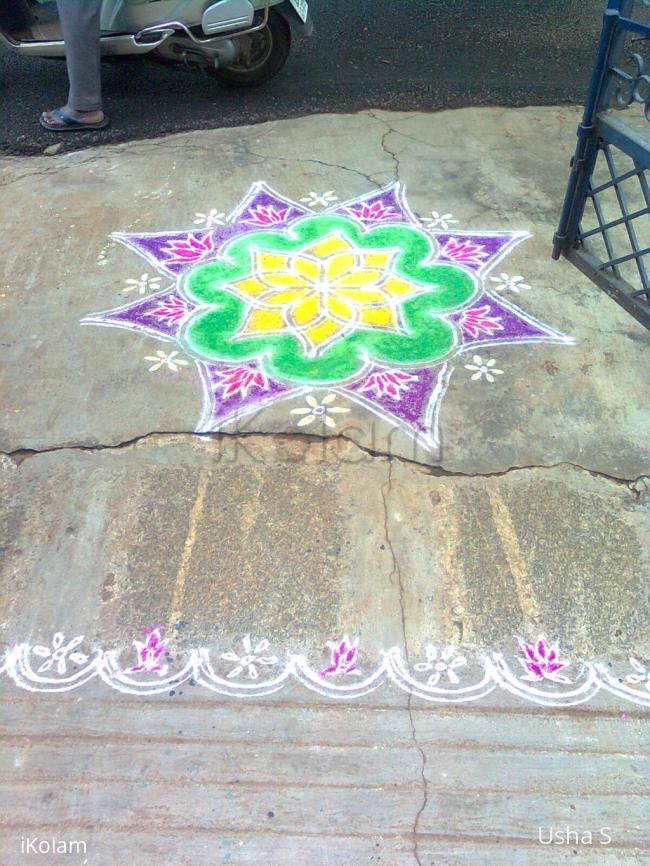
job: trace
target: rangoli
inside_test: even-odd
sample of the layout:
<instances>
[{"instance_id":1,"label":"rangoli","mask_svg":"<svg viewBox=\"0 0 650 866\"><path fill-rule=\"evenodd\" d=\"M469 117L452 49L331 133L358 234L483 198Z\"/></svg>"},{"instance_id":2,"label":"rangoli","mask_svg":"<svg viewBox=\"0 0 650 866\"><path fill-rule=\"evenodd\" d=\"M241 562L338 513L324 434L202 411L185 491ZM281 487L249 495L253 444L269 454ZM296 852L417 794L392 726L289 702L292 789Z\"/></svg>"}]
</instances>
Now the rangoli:
<instances>
[{"instance_id":1,"label":"rangoli","mask_svg":"<svg viewBox=\"0 0 650 866\"><path fill-rule=\"evenodd\" d=\"M124 306L84 317L83 323L131 329L173 345L169 351L158 349L144 357L150 372L197 367L204 392L204 407L196 432L212 433L261 408L300 397L300 404L287 409L287 421L299 428L335 427L355 403L403 431L432 452L439 448L438 415L452 369L460 366L472 382L493 384L504 372L483 348L525 343L573 343L570 338L538 321L502 296L529 289L523 278L494 270L529 233L521 231L452 230L452 214L432 211L432 217L420 220L409 209L403 187L397 183L340 204L332 191L293 201L256 182L230 217L215 209L196 214L195 229L143 234L117 234L113 237L143 257L157 272L126 280L125 291L138 296ZM68 640L60 631L47 643L23 643L7 649L0 661L0 672L31 692L69 692L95 679L128 694L174 694L185 682L234 697L262 697L294 681L329 698L357 699L388 683L426 701L453 703L477 701L497 689L549 707L579 704L602 692L638 704L650 704L650 670L641 659L631 658L627 669L615 671L610 662L569 661L555 642L518 640L518 655L510 659L497 652L469 655L452 646L426 645L421 659L407 659L398 647L380 650L374 663L361 653L359 637L340 636L328 642L323 658L314 662L298 652L273 648L268 640L244 635L234 647L192 647L174 659L160 627L152 626L133 642L129 660L121 649L86 648L82 634Z\"/></svg>"},{"instance_id":2,"label":"rangoli","mask_svg":"<svg viewBox=\"0 0 650 866\"><path fill-rule=\"evenodd\" d=\"M160 626L146 628L142 639L134 639L131 650L88 648L83 634L69 639L57 631L48 643L24 643L7 650L0 662L0 674L7 674L19 687L34 692L54 693L72 691L96 680L124 694L175 696L184 685L197 686L220 695L239 698L262 698L296 682L326 698L350 700L361 698L388 683L424 701L457 704L477 701L497 690L540 705L560 707L584 703L602 692L637 705L650 706L650 669L640 658L630 658L629 664L614 666L611 662L571 661L557 644L541 636L531 642L518 637L516 656L509 658L499 652L472 654L451 645L426 644L420 660L406 658L398 646L382 651L374 662L362 649L359 637L340 636L328 642L322 658L311 660L301 653L274 647L268 639L245 635L228 648L200 647L173 654Z\"/></svg>"},{"instance_id":3,"label":"rangoli","mask_svg":"<svg viewBox=\"0 0 650 866\"><path fill-rule=\"evenodd\" d=\"M287 412L287 424L300 428L336 427L355 403L400 429L431 452L439 449L438 414L451 371L460 357L472 380L493 383L502 373L494 358L479 353L485 347L534 342L571 343L571 339L532 318L501 295L527 288L521 276L490 275L514 247L530 235L524 231L451 230L451 215L435 213L421 222L411 211L399 183L340 204L331 192L297 202L283 197L262 182L254 184L240 205L227 219L217 210L197 214L200 229L148 234L117 234L113 237L145 258L158 274L128 279L126 291L137 293L137 299L119 308L86 316L82 323L128 328L174 344L173 352L158 350L145 358L152 372L164 368L175 372L193 362L198 370L204 393L204 407L196 432L215 432L257 410L287 400L300 401Z\"/></svg>"}]
</instances>

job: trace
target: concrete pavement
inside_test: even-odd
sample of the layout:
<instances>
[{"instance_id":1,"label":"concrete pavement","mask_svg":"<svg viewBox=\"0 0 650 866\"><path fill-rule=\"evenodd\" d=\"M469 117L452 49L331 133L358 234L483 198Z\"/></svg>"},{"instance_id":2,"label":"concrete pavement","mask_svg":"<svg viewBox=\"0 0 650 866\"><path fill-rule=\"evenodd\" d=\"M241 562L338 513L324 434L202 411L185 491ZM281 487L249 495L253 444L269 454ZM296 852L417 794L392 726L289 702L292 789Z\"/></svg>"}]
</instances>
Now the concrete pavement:
<instances>
[{"instance_id":1,"label":"concrete pavement","mask_svg":"<svg viewBox=\"0 0 650 866\"><path fill-rule=\"evenodd\" d=\"M477 109L436 115L358 114L334 125L326 116L243 129L198 133L51 159L4 161L2 173L5 202L22 201L21 215L8 229L4 301L11 373L4 386L7 411L2 441L4 451L83 445L117 445L154 431L181 432L196 430L201 411L201 389L189 367L174 375L164 368L149 376L144 358L165 346L159 341L117 329L109 335L78 324L86 316L142 297L130 281L154 269L109 238L112 232L196 230L196 213L227 212L239 203L254 180L264 179L282 194L298 201L312 190L335 189L341 202L399 180L405 185L409 204L422 217L453 210L453 229L527 231L533 235L510 252L502 267L493 265L486 284L577 344L574 349L550 340L537 348L502 345L497 358L505 371L494 389L469 381L464 358L456 359L442 411L443 448L438 461L394 435L390 443L391 453L441 465L447 471L466 473L502 472L514 467L566 463L631 481L647 473L647 414L639 396L646 361L647 333L569 266L550 263L548 252L579 114L575 108L527 110ZM363 447L379 448L382 432L352 411L347 435ZM283 404L279 423L267 412L244 429L294 429ZM498 276L505 269L533 288L499 287ZM37 400L24 399L35 381L41 383ZM153 284L163 288L171 283L168 271ZM57 303L44 302L44 285L54 293ZM61 382L58 368L64 365L69 375Z\"/></svg>"},{"instance_id":2,"label":"concrete pavement","mask_svg":"<svg viewBox=\"0 0 650 866\"><path fill-rule=\"evenodd\" d=\"M3 819L3 863L19 863L15 842L24 831L86 833L96 864L166 855L169 863L260 863L450 863L556 863L558 854L537 841L539 823L614 828L613 845L560 850L572 862L643 863L643 729L639 705L647 698L648 411L642 400L648 369L648 333L568 264L550 262L549 249L579 114L574 108L464 110L431 115L376 112L285 121L257 127L194 133L48 158L2 160L2 206L24 205L7 230L2 290L4 354L2 630L9 652L2 681L4 761L14 768L12 806ZM246 305L236 332L192 330L216 308L222 322L231 296ZM431 303L432 284L450 300L422 321L417 303L402 314L392 292ZM328 301L315 319L297 304L323 297L322 277L310 278L310 263L329 270ZM360 280L387 301L356 294L354 316L335 304ZM391 341L353 343L360 320L386 329ZM231 277L224 297L219 268L242 258L244 250L256 267ZM260 310L283 307L288 291L303 292L283 316L258 323ZM301 356L277 349L288 338L302 346ZM404 341L436 321L422 345ZM243 361L231 360L247 339L253 348ZM344 360L330 352L339 344L351 347Z\"/></svg>"}]
</instances>

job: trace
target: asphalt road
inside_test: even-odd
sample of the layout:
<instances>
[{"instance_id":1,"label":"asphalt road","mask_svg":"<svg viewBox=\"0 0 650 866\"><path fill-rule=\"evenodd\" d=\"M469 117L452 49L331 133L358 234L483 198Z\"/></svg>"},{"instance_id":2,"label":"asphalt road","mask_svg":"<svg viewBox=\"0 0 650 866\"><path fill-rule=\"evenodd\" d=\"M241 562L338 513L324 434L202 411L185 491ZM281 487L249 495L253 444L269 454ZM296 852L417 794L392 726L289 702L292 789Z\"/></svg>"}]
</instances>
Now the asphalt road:
<instances>
[{"instance_id":1,"label":"asphalt road","mask_svg":"<svg viewBox=\"0 0 650 866\"><path fill-rule=\"evenodd\" d=\"M606 0L312 0L316 31L311 39L298 42L284 73L260 90L231 90L202 75L195 75L135 59L106 67L104 81L106 107L114 122L110 130L65 137L65 148L142 138L183 130L254 123L276 118L324 112L347 112L369 107L405 110L431 110L472 105L533 105L583 101ZM0 150L12 153L38 153L58 139L37 125L39 111L63 104L67 92L64 63L23 58L0 51L0 95L3 121L0 132Z\"/></svg>"}]
</instances>

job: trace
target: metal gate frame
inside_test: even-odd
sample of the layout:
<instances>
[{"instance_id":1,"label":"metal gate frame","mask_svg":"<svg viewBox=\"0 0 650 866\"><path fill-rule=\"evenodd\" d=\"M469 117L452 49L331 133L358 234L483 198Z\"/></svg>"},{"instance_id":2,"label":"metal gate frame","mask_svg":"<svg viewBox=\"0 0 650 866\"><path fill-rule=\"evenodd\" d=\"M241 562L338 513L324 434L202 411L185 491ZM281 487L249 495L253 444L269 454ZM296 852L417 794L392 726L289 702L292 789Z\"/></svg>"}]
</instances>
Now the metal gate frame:
<instances>
[{"instance_id":1,"label":"metal gate frame","mask_svg":"<svg viewBox=\"0 0 650 866\"><path fill-rule=\"evenodd\" d=\"M650 69L646 73L644 56L630 49L630 40L650 40L650 24L634 18L636 10L650 9L650 0L609 0L601 34L596 62L578 134L577 148L571 163L571 172L559 227L554 237L553 258L557 260L562 254L642 323L650 329L650 248L640 245L636 229L644 219L650 226L650 182L646 173L650 168L650 140L629 124L617 110L642 106L646 121L650 121ZM637 177L645 207L631 209L622 183ZM601 195L614 190L620 214L614 221L604 216ZM626 262L634 262L638 271L639 283L635 286L622 277L619 266ZM605 160L610 179L606 183L593 186L593 175L599 158ZM590 200L593 206L598 226L587 231L582 228L585 207ZM634 168L620 173L616 165L616 152L621 152L632 160ZM603 241L606 257L597 255L590 247L588 239L597 237ZM627 242L625 252L613 236L612 229L626 228Z\"/></svg>"}]
</instances>

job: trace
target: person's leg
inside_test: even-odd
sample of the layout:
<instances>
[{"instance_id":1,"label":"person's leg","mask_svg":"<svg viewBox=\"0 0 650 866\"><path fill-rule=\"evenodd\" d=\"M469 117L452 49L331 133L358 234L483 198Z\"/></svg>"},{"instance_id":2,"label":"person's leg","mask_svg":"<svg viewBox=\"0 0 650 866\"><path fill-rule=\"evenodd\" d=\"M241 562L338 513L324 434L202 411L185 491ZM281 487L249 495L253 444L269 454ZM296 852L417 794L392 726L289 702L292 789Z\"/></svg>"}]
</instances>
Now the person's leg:
<instances>
[{"instance_id":1,"label":"person's leg","mask_svg":"<svg viewBox=\"0 0 650 866\"><path fill-rule=\"evenodd\" d=\"M96 112L102 110L100 60L100 16L102 0L57 0L62 29L66 48L66 58L70 87L67 107L74 112Z\"/></svg>"},{"instance_id":2,"label":"person's leg","mask_svg":"<svg viewBox=\"0 0 650 866\"><path fill-rule=\"evenodd\" d=\"M56 117L61 112L81 122L93 124L103 121L101 91L100 48L100 16L102 0L57 0L57 4L66 48L66 58L70 88L67 105L56 112L47 113L44 117L48 126L58 127L66 124Z\"/></svg>"}]
</instances>

